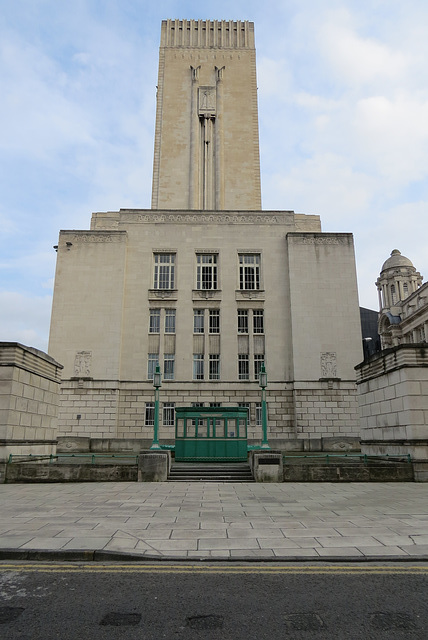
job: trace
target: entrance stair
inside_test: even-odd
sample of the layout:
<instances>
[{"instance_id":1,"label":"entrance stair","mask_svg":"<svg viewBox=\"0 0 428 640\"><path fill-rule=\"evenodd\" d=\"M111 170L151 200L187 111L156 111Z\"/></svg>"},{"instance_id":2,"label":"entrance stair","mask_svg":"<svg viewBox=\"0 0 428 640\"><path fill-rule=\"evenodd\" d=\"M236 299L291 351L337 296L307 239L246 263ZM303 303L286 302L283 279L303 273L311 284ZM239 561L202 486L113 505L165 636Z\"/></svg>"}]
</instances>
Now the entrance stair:
<instances>
[{"instance_id":1,"label":"entrance stair","mask_svg":"<svg viewBox=\"0 0 428 640\"><path fill-rule=\"evenodd\" d=\"M254 481L249 464L245 462L232 463L188 462L178 462L172 464L168 479L169 482L225 482L229 483L250 482Z\"/></svg>"}]
</instances>

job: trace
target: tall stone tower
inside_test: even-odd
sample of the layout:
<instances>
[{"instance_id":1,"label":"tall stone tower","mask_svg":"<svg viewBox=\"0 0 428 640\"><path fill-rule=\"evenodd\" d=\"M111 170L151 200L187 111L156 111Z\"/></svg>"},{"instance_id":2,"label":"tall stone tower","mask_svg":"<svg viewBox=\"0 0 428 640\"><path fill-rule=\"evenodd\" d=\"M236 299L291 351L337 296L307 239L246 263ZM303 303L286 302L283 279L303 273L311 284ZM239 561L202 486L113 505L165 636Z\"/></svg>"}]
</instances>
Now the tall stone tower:
<instances>
[{"instance_id":1,"label":"tall stone tower","mask_svg":"<svg viewBox=\"0 0 428 640\"><path fill-rule=\"evenodd\" d=\"M223 210L261 210L261 201L255 46L254 41L254 23L246 21L163 20L161 32L153 176L152 209Z\"/></svg>"}]
</instances>

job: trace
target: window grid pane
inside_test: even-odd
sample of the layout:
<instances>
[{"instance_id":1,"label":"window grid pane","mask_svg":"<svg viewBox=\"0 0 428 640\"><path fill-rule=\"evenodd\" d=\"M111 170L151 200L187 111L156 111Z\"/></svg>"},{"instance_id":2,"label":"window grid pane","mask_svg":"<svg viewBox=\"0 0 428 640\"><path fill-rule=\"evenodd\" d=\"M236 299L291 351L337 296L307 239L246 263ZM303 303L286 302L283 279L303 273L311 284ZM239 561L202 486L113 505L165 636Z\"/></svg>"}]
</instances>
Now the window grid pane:
<instances>
[{"instance_id":1,"label":"window grid pane","mask_svg":"<svg viewBox=\"0 0 428 640\"><path fill-rule=\"evenodd\" d=\"M158 354L154 353L149 353L148 356L148 379L153 379L155 370L157 365L159 362L158 358Z\"/></svg>"},{"instance_id":2,"label":"window grid pane","mask_svg":"<svg viewBox=\"0 0 428 640\"><path fill-rule=\"evenodd\" d=\"M175 254L154 254L154 289L174 289L174 276Z\"/></svg>"},{"instance_id":3,"label":"window grid pane","mask_svg":"<svg viewBox=\"0 0 428 640\"><path fill-rule=\"evenodd\" d=\"M238 379L241 380L249 380L249 356L247 355L238 355Z\"/></svg>"},{"instance_id":4,"label":"window grid pane","mask_svg":"<svg viewBox=\"0 0 428 640\"><path fill-rule=\"evenodd\" d=\"M265 357L264 355L260 355L256 354L258 355L254 355L254 376L255 380L259 380L259 376L262 364L264 363L264 359Z\"/></svg>"},{"instance_id":5,"label":"window grid pane","mask_svg":"<svg viewBox=\"0 0 428 640\"><path fill-rule=\"evenodd\" d=\"M253 310L253 333L256 334L263 334L264 332L264 311L262 310Z\"/></svg>"},{"instance_id":6,"label":"window grid pane","mask_svg":"<svg viewBox=\"0 0 428 640\"><path fill-rule=\"evenodd\" d=\"M176 310L174 309L166 309L165 312L165 333L175 333L176 329Z\"/></svg>"},{"instance_id":7,"label":"window grid pane","mask_svg":"<svg viewBox=\"0 0 428 640\"><path fill-rule=\"evenodd\" d=\"M260 288L260 256L257 254L241 254L239 257L239 285L241 290L255 290Z\"/></svg>"},{"instance_id":8,"label":"window grid pane","mask_svg":"<svg viewBox=\"0 0 428 640\"><path fill-rule=\"evenodd\" d=\"M203 354L194 354L193 357L193 379L196 380L203 380L204 378L204 358Z\"/></svg>"},{"instance_id":9,"label":"window grid pane","mask_svg":"<svg viewBox=\"0 0 428 640\"><path fill-rule=\"evenodd\" d=\"M248 333L248 310L238 310L238 333Z\"/></svg>"},{"instance_id":10,"label":"window grid pane","mask_svg":"<svg viewBox=\"0 0 428 640\"><path fill-rule=\"evenodd\" d=\"M154 426L154 403L152 402L147 402L145 406L145 426Z\"/></svg>"},{"instance_id":11,"label":"window grid pane","mask_svg":"<svg viewBox=\"0 0 428 640\"><path fill-rule=\"evenodd\" d=\"M204 310L202 309L194 309L194 333L204 333Z\"/></svg>"},{"instance_id":12,"label":"window grid pane","mask_svg":"<svg viewBox=\"0 0 428 640\"><path fill-rule=\"evenodd\" d=\"M220 356L217 354L210 354L209 359L209 379L212 380L219 380L220 378Z\"/></svg>"},{"instance_id":13,"label":"window grid pane","mask_svg":"<svg viewBox=\"0 0 428 640\"><path fill-rule=\"evenodd\" d=\"M262 407L261 403L256 403L256 426L262 426Z\"/></svg>"},{"instance_id":14,"label":"window grid pane","mask_svg":"<svg viewBox=\"0 0 428 640\"><path fill-rule=\"evenodd\" d=\"M216 334L220 333L220 311L217 309L211 309L209 312L209 333L212 334Z\"/></svg>"},{"instance_id":15,"label":"window grid pane","mask_svg":"<svg viewBox=\"0 0 428 640\"><path fill-rule=\"evenodd\" d=\"M217 254L197 254L197 290L212 290L217 289Z\"/></svg>"},{"instance_id":16,"label":"window grid pane","mask_svg":"<svg viewBox=\"0 0 428 640\"><path fill-rule=\"evenodd\" d=\"M160 333L160 309L150 309L149 333Z\"/></svg>"},{"instance_id":17,"label":"window grid pane","mask_svg":"<svg viewBox=\"0 0 428 640\"><path fill-rule=\"evenodd\" d=\"M170 426L168 427L174 426L175 422L175 403L164 403L163 408L163 425L166 426Z\"/></svg>"},{"instance_id":18,"label":"window grid pane","mask_svg":"<svg viewBox=\"0 0 428 640\"><path fill-rule=\"evenodd\" d=\"M165 354L164 357L164 379L167 380L173 380L174 378L175 355L173 354Z\"/></svg>"}]
</instances>

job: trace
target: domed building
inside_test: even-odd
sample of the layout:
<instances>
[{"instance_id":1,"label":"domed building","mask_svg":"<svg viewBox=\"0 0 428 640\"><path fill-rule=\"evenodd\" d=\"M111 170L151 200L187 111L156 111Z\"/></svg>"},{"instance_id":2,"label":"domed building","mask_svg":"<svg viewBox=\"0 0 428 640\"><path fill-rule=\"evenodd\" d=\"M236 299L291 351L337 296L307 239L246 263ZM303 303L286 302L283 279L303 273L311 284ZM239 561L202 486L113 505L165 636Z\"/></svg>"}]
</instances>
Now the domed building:
<instances>
[{"instance_id":1,"label":"domed building","mask_svg":"<svg viewBox=\"0 0 428 640\"><path fill-rule=\"evenodd\" d=\"M428 340L428 283L422 284L423 279L420 273L416 269L410 259L402 255L398 249L394 249L389 257L382 266L380 275L376 282L379 296L379 333L381 337L381 343L383 350L397 345L424 342Z\"/></svg>"}]
</instances>

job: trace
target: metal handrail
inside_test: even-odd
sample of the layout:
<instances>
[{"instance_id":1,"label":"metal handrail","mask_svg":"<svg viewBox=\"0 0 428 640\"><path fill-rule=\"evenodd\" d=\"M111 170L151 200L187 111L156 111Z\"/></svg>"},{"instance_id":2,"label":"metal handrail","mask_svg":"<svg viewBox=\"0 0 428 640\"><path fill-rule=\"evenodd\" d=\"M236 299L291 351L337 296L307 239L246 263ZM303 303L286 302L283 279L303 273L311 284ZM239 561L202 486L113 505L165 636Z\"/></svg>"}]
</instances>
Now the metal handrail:
<instances>
[{"instance_id":1,"label":"metal handrail","mask_svg":"<svg viewBox=\"0 0 428 640\"><path fill-rule=\"evenodd\" d=\"M46 460L50 463L61 458L91 458L91 464L95 464L96 459L105 458L113 459L114 458L118 459L119 458L135 459L135 464L138 464L139 454L124 454L82 453L61 453L57 454L41 455L26 454L28 455L10 454L8 458L7 465L16 462L42 461Z\"/></svg>"},{"instance_id":2,"label":"metal handrail","mask_svg":"<svg viewBox=\"0 0 428 640\"><path fill-rule=\"evenodd\" d=\"M291 455L284 454L283 457L284 460L289 459L304 458L321 459L325 458L328 464L331 458L356 458L363 459L366 464L369 459L375 459L382 460L386 459L391 460L397 460L411 462L411 455L409 454L398 455L382 454L320 454L313 454Z\"/></svg>"}]
</instances>

